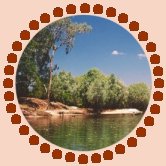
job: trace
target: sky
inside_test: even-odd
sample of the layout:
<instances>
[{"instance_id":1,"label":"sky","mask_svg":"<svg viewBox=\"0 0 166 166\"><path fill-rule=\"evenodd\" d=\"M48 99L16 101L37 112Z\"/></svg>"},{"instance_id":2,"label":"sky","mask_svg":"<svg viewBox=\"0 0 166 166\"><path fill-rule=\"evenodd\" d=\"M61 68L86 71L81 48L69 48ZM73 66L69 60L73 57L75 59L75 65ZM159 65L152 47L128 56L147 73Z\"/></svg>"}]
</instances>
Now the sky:
<instances>
[{"instance_id":1,"label":"sky","mask_svg":"<svg viewBox=\"0 0 166 166\"><path fill-rule=\"evenodd\" d=\"M72 75L77 76L84 74L91 68L97 68L101 70L104 74L108 75L112 73L114 74L127 85L135 83L143 82L150 86L151 84L151 75L148 61L145 54L143 50L139 44L133 36L126 30L119 25L111 21L100 17L92 16L84 16L75 16L70 18L73 20L71 21L81 23L85 22L93 27L92 31L84 34L80 34L76 36L74 46L70 53L66 55L64 48L59 49L56 53L54 61L59 67L59 71L67 71L72 73Z\"/></svg>"}]
</instances>

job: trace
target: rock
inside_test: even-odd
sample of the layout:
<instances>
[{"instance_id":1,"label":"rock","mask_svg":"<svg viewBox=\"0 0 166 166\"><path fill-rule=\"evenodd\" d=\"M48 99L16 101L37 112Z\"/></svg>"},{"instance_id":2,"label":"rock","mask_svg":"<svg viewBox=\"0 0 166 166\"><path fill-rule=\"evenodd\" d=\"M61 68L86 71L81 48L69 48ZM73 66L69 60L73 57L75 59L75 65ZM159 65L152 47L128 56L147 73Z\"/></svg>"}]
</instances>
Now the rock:
<instances>
[{"instance_id":1,"label":"rock","mask_svg":"<svg viewBox=\"0 0 166 166\"><path fill-rule=\"evenodd\" d=\"M70 107L66 105L59 102L50 102L50 107L49 105L50 109L66 109L66 110L70 109Z\"/></svg>"},{"instance_id":2,"label":"rock","mask_svg":"<svg viewBox=\"0 0 166 166\"><path fill-rule=\"evenodd\" d=\"M70 106L70 109L76 110L79 109L78 107L74 106Z\"/></svg>"}]
</instances>

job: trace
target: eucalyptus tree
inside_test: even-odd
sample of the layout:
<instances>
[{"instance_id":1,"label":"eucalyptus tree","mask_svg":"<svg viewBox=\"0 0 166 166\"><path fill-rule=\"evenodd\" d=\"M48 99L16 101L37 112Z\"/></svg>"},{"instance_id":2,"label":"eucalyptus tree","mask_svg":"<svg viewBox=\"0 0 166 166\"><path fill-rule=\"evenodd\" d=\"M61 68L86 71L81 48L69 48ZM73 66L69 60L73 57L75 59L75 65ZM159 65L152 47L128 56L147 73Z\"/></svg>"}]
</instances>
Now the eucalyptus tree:
<instances>
[{"instance_id":1,"label":"eucalyptus tree","mask_svg":"<svg viewBox=\"0 0 166 166\"><path fill-rule=\"evenodd\" d=\"M92 31L92 28L91 26L85 23L78 23L74 22L69 18L64 18L53 23L43 29L36 35L34 37L28 45L25 50L20 61L17 72L17 78L22 81L17 81L17 87L20 87L21 83L25 82L24 83L24 84L26 88L26 92L24 93L28 93L28 89L31 85L33 88L33 86L38 83L36 82L35 84L35 78L31 71L33 67L33 72L35 71L35 75L39 77L38 82L43 82L42 92L44 88L47 95L47 99L49 100L50 98L51 86L52 82L53 72L58 69L58 68L57 64L54 64L54 60L57 50L61 47L65 49L65 53L67 54L70 52L74 45L74 41L77 35ZM25 63L26 60L29 63ZM28 77L30 78L25 78Z\"/></svg>"},{"instance_id":2,"label":"eucalyptus tree","mask_svg":"<svg viewBox=\"0 0 166 166\"><path fill-rule=\"evenodd\" d=\"M51 38L52 42L52 45L49 51L49 81L47 91L47 97L49 101L50 96L52 80L53 70L59 68L56 66L54 66L54 59L56 52L60 47L64 47L66 55L67 54L71 51L72 47L73 49L75 37L79 34L87 32L90 32L92 28L91 26L85 23L75 23L69 18L65 18L51 24L51 25L47 27L47 29L50 33Z\"/></svg>"}]
</instances>

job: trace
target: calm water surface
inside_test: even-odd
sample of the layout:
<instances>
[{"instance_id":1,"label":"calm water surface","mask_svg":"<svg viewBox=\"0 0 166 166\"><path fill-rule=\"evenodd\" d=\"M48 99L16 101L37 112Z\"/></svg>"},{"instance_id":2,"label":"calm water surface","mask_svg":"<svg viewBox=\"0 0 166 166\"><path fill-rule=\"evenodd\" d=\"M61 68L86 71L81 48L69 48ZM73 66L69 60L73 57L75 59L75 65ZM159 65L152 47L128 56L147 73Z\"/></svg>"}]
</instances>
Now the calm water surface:
<instances>
[{"instance_id":1,"label":"calm water surface","mask_svg":"<svg viewBox=\"0 0 166 166\"><path fill-rule=\"evenodd\" d=\"M109 146L117 142L123 138L133 130L141 119L142 115L102 115L98 116L90 115L87 116L83 115L76 115L74 116L70 115L66 115L62 116L58 115L53 117L32 117L27 118L28 121L35 130L42 136L49 141L61 147L74 150L85 151L99 149Z\"/></svg>"}]
</instances>

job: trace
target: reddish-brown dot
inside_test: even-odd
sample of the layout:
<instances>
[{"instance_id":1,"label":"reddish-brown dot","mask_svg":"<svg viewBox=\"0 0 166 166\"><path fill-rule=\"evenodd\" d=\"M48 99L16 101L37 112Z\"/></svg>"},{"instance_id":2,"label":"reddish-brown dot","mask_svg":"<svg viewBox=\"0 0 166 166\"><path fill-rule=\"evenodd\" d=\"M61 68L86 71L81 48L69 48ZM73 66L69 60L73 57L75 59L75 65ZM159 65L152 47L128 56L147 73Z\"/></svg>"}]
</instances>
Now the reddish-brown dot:
<instances>
[{"instance_id":1,"label":"reddish-brown dot","mask_svg":"<svg viewBox=\"0 0 166 166\"><path fill-rule=\"evenodd\" d=\"M58 149L54 149L56 150L53 150L52 155L53 159L61 159L62 157L62 151Z\"/></svg>"},{"instance_id":2,"label":"reddish-brown dot","mask_svg":"<svg viewBox=\"0 0 166 166\"><path fill-rule=\"evenodd\" d=\"M124 154L125 152L125 146L121 144L117 144L119 145L116 145L115 150L116 154Z\"/></svg>"},{"instance_id":3,"label":"reddish-brown dot","mask_svg":"<svg viewBox=\"0 0 166 166\"><path fill-rule=\"evenodd\" d=\"M21 116L17 114L13 114L15 115L12 115L11 120L12 124L20 124L21 122Z\"/></svg>"},{"instance_id":4,"label":"reddish-brown dot","mask_svg":"<svg viewBox=\"0 0 166 166\"><path fill-rule=\"evenodd\" d=\"M72 4L68 4L70 5L67 5L66 10L67 14L75 14L76 12L76 6Z\"/></svg>"},{"instance_id":5,"label":"reddish-brown dot","mask_svg":"<svg viewBox=\"0 0 166 166\"><path fill-rule=\"evenodd\" d=\"M30 145L38 145L39 143L39 137L35 135L31 135L33 136L30 136L29 141Z\"/></svg>"},{"instance_id":6,"label":"reddish-brown dot","mask_svg":"<svg viewBox=\"0 0 166 166\"><path fill-rule=\"evenodd\" d=\"M118 19L119 23L127 23L128 21L128 15L124 13L120 13L122 14L119 14Z\"/></svg>"},{"instance_id":7,"label":"reddish-brown dot","mask_svg":"<svg viewBox=\"0 0 166 166\"><path fill-rule=\"evenodd\" d=\"M10 104L7 104L6 109L7 113L15 113L16 111L16 105L12 103L8 103Z\"/></svg>"},{"instance_id":8,"label":"reddish-brown dot","mask_svg":"<svg viewBox=\"0 0 166 166\"><path fill-rule=\"evenodd\" d=\"M46 143L42 143L44 144L41 144L40 149L41 153L49 153L50 151L50 145Z\"/></svg>"},{"instance_id":9,"label":"reddish-brown dot","mask_svg":"<svg viewBox=\"0 0 166 166\"><path fill-rule=\"evenodd\" d=\"M8 66L5 66L4 71L5 75L13 75L14 73L14 67L10 65L6 65Z\"/></svg>"},{"instance_id":10,"label":"reddish-brown dot","mask_svg":"<svg viewBox=\"0 0 166 166\"><path fill-rule=\"evenodd\" d=\"M152 42L148 42L150 43L147 43L146 48L147 52L155 52L156 50L156 44Z\"/></svg>"},{"instance_id":11,"label":"reddish-brown dot","mask_svg":"<svg viewBox=\"0 0 166 166\"><path fill-rule=\"evenodd\" d=\"M146 129L142 127L138 127L140 128L137 128L136 133L137 137L145 137L146 135Z\"/></svg>"},{"instance_id":12,"label":"reddish-brown dot","mask_svg":"<svg viewBox=\"0 0 166 166\"><path fill-rule=\"evenodd\" d=\"M13 80L9 78L5 78L7 79L4 79L3 84L4 88L12 88L13 86Z\"/></svg>"},{"instance_id":13,"label":"reddish-brown dot","mask_svg":"<svg viewBox=\"0 0 166 166\"><path fill-rule=\"evenodd\" d=\"M50 15L47 13L43 13L42 15L41 13L40 19L41 23L49 23L50 21Z\"/></svg>"},{"instance_id":14,"label":"reddish-brown dot","mask_svg":"<svg viewBox=\"0 0 166 166\"><path fill-rule=\"evenodd\" d=\"M7 59L8 63L16 63L17 61L17 55L13 53L9 53L11 54L8 54Z\"/></svg>"},{"instance_id":15,"label":"reddish-brown dot","mask_svg":"<svg viewBox=\"0 0 166 166\"><path fill-rule=\"evenodd\" d=\"M163 88L164 86L164 80L160 78L156 78L158 79L155 79L154 84L155 88Z\"/></svg>"},{"instance_id":16,"label":"reddish-brown dot","mask_svg":"<svg viewBox=\"0 0 166 166\"><path fill-rule=\"evenodd\" d=\"M107 17L115 17L116 15L116 9L112 7L108 7L110 8L107 8L106 13Z\"/></svg>"},{"instance_id":17,"label":"reddish-brown dot","mask_svg":"<svg viewBox=\"0 0 166 166\"><path fill-rule=\"evenodd\" d=\"M69 153L66 153L65 158L66 162L74 162L75 160L75 154L71 152L67 152Z\"/></svg>"},{"instance_id":18,"label":"reddish-brown dot","mask_svg":"<svg viewBox=\"0 0 166 166\"><path fill-rule=\"evenodd\" d=\"M92 154L91 159L92 163L100 163L101 161L101 155L97 153L93 153L95 154Z\"/></svg>"},{"instance_id":19,"label":"reddish-brown dot","mask_svg":"<svg viewBox=\"0 0 166 166\"><path fill-rule=\"evenodd\" d=\"M163 93L159 91L155 91L157 92L154 92L153 97L154 101L162 101L163 99Z\"/></svg>"},{"instance_id":20,"label":"reddish-brown dot","mask_svg":"<svg viewBox=\"0 0 166 166\"><path fill-rule=\"evenodd\" d=\"M151 64L159 64L160 62L160 56L156 54L152 54L154 55L151 55L150 60Z\"/></svg>"},{"instance_id":21,"label":"reddish-brown dot","mask_svg":"<svg viewBox=\"0 0 166 166\"><path fill-rule=\"evenodd\" d=\"M39 22L36 20L32 20L31 22L30 20L29 26L30 30L38 30L39 28Z\"/></svg>"},{"instance_id":22,"label":"reddish-brown dot","mask_svg":"<svg viewBox=\"0 0 166 166\"><path fill-rule=\"evenodd\" d=\"M154 76L162 76L163 74L163 68L159 66L155 66L157 67L154 67L153 72Z\"/></svg>"},{"instance_id":23,"label":"reddish-brown dot","mask_svg":"<svg viewBox=\"0 0 166 166\"><path fill-rule=\"evenodd\" d=\"M113 158L113 152L109 150L105 150L107 151L104 151L103 156L104 160L112 160Z\"/></svg>"},{"instance_id":24,"label":"reddish-brown dot","mask_svg":"<svg viewBox=\"0 0 166 166\"><path fill-rule=\"evenodd\" d=\"M26 30L22 30L24 31L21 31L20 36L21 40L29 40L30 38L30 32Z\"/></svg>"},{"instance_id":25,"label":"reddish-brown dot","mask_svg":"<svg viewBox=\"0 0 166 166\"><path fill-rule=\"evenodd\" d=\"M59 7L55 7L57 8L54 8L53 13L54 17L62 17L63 15L63 9Z\"/></svg>"},{"instance_id":26,"label":"reddish-brown dot","mask_svg":"<svg viewBox=\"0 0 166 166\"><path fill-rule=\"evenodd\" d=\"M159 114L160 112L160 106L156 104L152 104L154 105L151 105L150 110L151 114Z\"/></svg>"},{"instance_id":27,"label":"reddish-brown dot","mask_svg":"<svg viewBox=\"0 0 166 166\"><path fill-rule=\"evenodd\" d=\"M148 39L148 33L144 31L140 31L142 32L139 32L138 37L139 41L147 41Z\"/></svg>"},{"instance_id":28,"label":"reddish-brown dot","mask_svg":"<svg viewBox=\"0 0 166 166\"><path fill-rule=\"evenodd\" d=\"M29 133L29 127L25 125L21 125L23 126L20 126L19 131L20 135L28 135Z\"/></svg>"},{"instance_id":29,"label":"reddish-brown dot","mask_svg":"<svg viewBox=\"0 0 166 166\"><path fill-rule=\"evenodd\" d=\"M18 41L14 41L16 42L13 42L12 47L13 51L21 51L22 49L22 43Z\"/></svg>"},{"instance_id":30,"label":"reddish-brown dot","mask_svg":"<svg viewBox=\"0 0 166 166\"><path fill-rule=\"evenodd\" d=\"M103 6L100 4L96 4L95 6L94 4L93 10L94 14L102 14L103 12Z\"/></svg>"},{"instance_id":31,"label":"reddish-brown dot","mask_svg":"<svg viewBox=\"0 0 166 166\"><path fill-rule=\"evenodd\" d=\"M136 147L137 145L137 139L133 137L129 137L131 138L128 138L127 143L128 147Z\"/></svg>"},{"instance_id":32,"label":"reddish-brown dot","mask_svg":"<svg viewBox=\"0 0 166 166\"><path fill-rule=\"evenodd\" d=\"M5 101L13 101L14 99L14 93L10 91L6 91L8 92L5 92L4 97Z\"/></svg>"},{"instance_id":33,"label":"reddish-brown dot","mask_svg":"<svg viewBox=\"0 0 166 166\"><path fill-rule=\"evenodd\" d=\"M153 126L154 124L154 118L150 116L146 116L148 117L145 117L144 122L145 126Z\"/></svg>"},{"instance_id":34,"label":"reddish-brown dot","mask_svg":"<svg viewBox=\"0 0 166 166\"><path fill-rule=\"evenodd\" d=\"M80 9L81 13L89 13L90 11L90 5L86 3L82 3L84 4L81 4Z\"/></svg>"},{"instance_id":35,"label":"reddish-brown dot","mask_svg":"<svg viewBox=\"0 0 166 166\"><path fill-rule=\"evenodd\" d=\"M88 162L88 156L84 154L80 154L82 155L79 155L78 160L79 164L87 164Z\"/></svg>"},{"instance_id":36,"label":"reddish-brown dot","mask_svg":"<svg viewBox=\"0 0 166 166\"><path fill-rule=\"evenodd\" d=\"M139 29L139 23L135 21L131 21L133 22L130 22L129 27L130 31L138 31Z\"/></svg>"}]
</instances>

